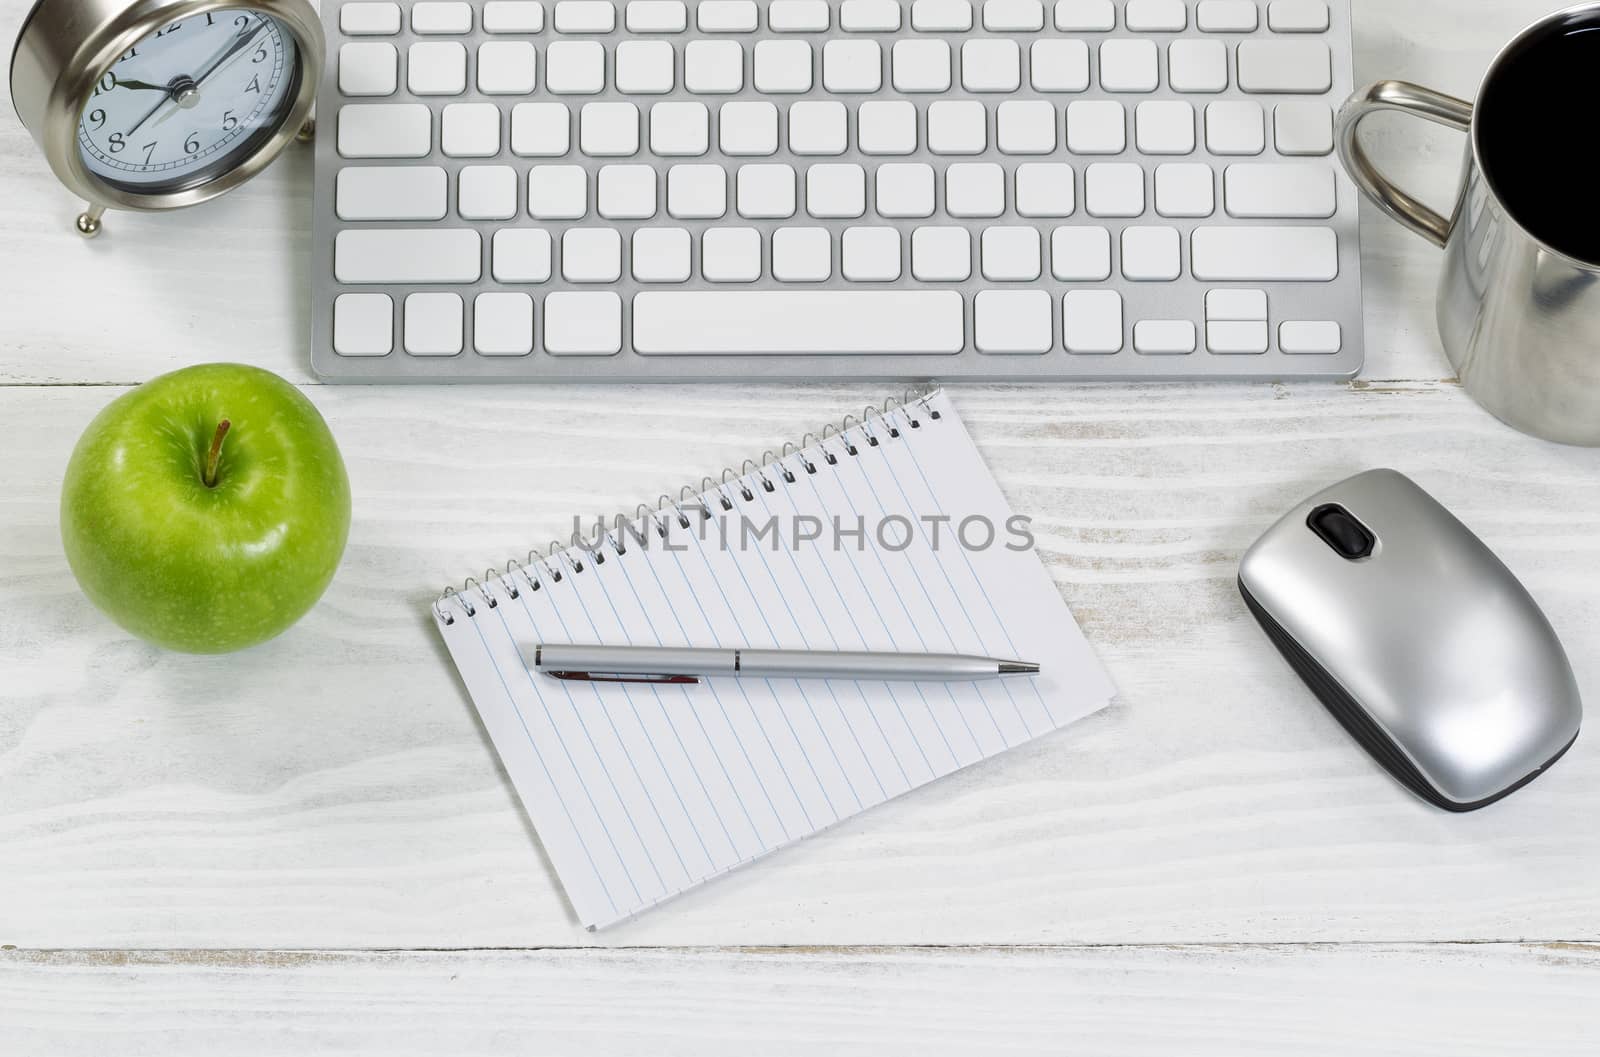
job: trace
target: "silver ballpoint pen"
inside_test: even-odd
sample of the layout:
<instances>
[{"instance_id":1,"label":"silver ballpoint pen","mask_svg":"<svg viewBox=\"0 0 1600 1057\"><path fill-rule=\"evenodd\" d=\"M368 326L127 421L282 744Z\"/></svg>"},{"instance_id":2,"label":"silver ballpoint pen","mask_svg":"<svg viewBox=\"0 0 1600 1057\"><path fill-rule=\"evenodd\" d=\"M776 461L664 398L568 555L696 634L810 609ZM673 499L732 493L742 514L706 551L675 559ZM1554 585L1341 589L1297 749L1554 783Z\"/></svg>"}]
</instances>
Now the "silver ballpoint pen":
<instances>
[{"instance_id":1,"label":"silver ballpoint pen","mask_svg":"<svg viewBox=\"0 0 1600 1057\"><path fill-rule=\"evenodd\" d=\"M850 679L967 681L1040 672L1038 663L953 654L717 648L696 648L539 644L523 651L532 669L563 680L666 683L698 683L702 677L797 678L846 678Z\"/></svg>"}]
</instances>

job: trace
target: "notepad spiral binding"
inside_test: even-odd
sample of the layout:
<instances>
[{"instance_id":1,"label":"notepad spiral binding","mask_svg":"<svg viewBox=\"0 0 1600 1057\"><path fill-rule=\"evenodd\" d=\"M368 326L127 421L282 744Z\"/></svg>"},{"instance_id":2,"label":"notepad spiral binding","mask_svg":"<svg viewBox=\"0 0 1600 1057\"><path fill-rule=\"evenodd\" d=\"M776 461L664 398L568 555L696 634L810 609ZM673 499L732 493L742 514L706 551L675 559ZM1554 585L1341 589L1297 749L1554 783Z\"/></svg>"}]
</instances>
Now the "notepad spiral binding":
<instances>
[{"instance_id":1,"label":"notepad spiral binding","mask_svg":"<svg viewBox=\"0 0 1600 1057\"><path fill-rule=\"evenodd\" d=\"M776 487L763 471L794 454L799 454L834 437L842 438L845 455L856 456L861 448L848 437L852 430L865 428L899 408L922 407L933 421L941 418L938 410L927 407L927 400L941 387L930 384L910 388L883 401L882 407L868 404L860 417L848 413L838 424L828 423L818 433L806 432L798 442L786 441L777 453L767 448L760 460L746 459L739 468L724 467L719 478L703 477L698 487L689 483L680 488L676 499L664 492L653 506L640 502L631 515L624 512L597 521L591 536L575 530L567 542L553 539L547 547L530 551L525 560L509 559L503 567L485 570L483 581L468 576L460 590L448 586L432 605L435 616L445 627L454 624L457 613L475 619L480 607L494 608L498 601L486 585L497 581L512 600L519 597L513 574L522 571L534 591L541 589L545 579L529 571L536 566L549 570L549 583L561 583L564 574L549 563L558 553L587 545L597 566L607 560L599 547L611 533L617 554L627 553L622 537L624 526L676 512L683 528L690 524L682 511L698 507L711 517L707 496L716 491L724 510L734 509L723 486L755 474L760 475L764 489L770 492ZM754 492L746 484L740 488L741 499L754 500ZM823 462L836 465L838 456L823 448ZM574 574L581 574L586 566L580 559L572 563ZM878 435L867 431L868 446L879 446ZM786 468L781 474L787 484L797 478ZM898 429L891 427L886 433L891 440L900 438ZM807 472L816 472L816 463L802 460ZM912 429L921 428L921 418L908 419ZM656 522L657 531L665 533L662 523Z\"/></svg>"}]
</instances>

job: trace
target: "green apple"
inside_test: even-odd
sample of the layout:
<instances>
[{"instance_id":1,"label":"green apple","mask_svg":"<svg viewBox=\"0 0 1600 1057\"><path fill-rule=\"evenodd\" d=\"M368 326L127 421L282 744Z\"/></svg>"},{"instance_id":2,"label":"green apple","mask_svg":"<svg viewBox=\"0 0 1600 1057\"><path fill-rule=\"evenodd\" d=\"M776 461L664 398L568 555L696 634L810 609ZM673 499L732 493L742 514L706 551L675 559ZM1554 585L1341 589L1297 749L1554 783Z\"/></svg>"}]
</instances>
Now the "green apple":
<instances>
[{"instance_id":1,"label":"green apple","mask_svg":"<svg viewBox=\"0 0 1600 1057\"><path fill-rule=\"evenodd\" d=\"M113 401L87 426L67 466L61 501L62 536L68 562L87 596L123 628L152 643L186 652L217 653L243 648L276 636L300 618L320 597L335 572L348 538L351 498L345 467L332 434L320 414L297 388L268 371L236 363L189 367L152 380Z\"/></svg>"}]
</instances>

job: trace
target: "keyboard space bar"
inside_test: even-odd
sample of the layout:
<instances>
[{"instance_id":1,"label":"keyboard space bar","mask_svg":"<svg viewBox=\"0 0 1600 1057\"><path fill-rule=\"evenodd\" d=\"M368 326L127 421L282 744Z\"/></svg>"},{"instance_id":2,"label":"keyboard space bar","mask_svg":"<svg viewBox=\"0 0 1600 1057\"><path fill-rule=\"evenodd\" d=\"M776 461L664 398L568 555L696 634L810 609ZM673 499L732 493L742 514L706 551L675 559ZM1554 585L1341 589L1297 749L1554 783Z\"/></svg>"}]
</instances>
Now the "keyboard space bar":
<instances>
[{"instance_id":1,"label":"keyboard space bar","mask_svg":"<svg viewBox=\"0 0 1600 1057\"><path fill-rule=\"evenodd\" d=\"M965 340L963 299L955 291L810 291L684 291L640 293L633 298L633 347L641 355L796 354L954 354L962 350Z\"/></svg>"}]
</instances>

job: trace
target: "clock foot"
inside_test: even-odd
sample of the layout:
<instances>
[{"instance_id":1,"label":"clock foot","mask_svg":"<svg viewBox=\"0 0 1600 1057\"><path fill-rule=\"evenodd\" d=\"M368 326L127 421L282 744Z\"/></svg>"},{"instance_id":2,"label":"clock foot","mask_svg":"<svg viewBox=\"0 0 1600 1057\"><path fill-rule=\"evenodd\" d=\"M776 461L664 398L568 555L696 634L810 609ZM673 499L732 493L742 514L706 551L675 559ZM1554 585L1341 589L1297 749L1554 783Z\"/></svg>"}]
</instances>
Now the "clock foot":
<instances>
[{"instance_id":1,"label":"clock foot","mask_svg":"<svg viewBox=\"0 0 1600 1057\"><path fill-rule=\"evenodd\" d=\"M99 234L102 227L101 218L105 211L105 207L100 205L88 205L84 212L78 215L75 222L76 229L80 235L86 238L92 238Z\"/></svg>"},{"instance_id":2,"label":"clock foot","mask_svg":"<svg viewBox=\"0 0 1600 1057\"><path fill-rule=\"evenodd\" d=\"M309 143L313 141L316 127L316 123L315 118L307 118L299 130L296 136L297 141L301 143Z\"/></svg>"}]
</instances>

